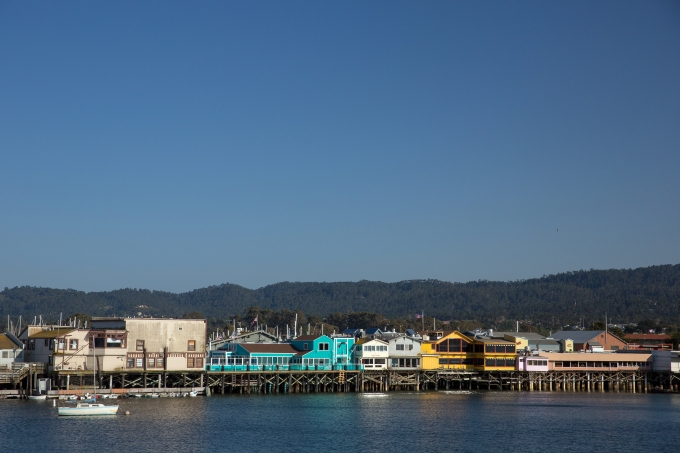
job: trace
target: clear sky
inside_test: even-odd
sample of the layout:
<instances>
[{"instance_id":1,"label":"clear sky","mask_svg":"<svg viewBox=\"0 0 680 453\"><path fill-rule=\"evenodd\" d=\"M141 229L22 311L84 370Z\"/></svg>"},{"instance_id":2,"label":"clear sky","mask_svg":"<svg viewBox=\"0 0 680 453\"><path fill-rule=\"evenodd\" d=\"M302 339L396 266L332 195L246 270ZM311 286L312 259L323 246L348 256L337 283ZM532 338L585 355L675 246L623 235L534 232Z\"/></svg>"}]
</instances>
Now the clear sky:
<instances>
[{"instance_id":1,"label":"clear sky","mask_svg":"<svg viewBox=\"0 0 680 453\"><path fill-rule=\"evenodd\" d=\"M451 281L523 279L578 269L627 268L680 262L680 1L295 2L159 2L21 2L0 0L0 287L28 285L96 291L132 287L179 292L228 282L254 288L282 281L393 281L430 278Z\"/></svg>"}]
</instances>

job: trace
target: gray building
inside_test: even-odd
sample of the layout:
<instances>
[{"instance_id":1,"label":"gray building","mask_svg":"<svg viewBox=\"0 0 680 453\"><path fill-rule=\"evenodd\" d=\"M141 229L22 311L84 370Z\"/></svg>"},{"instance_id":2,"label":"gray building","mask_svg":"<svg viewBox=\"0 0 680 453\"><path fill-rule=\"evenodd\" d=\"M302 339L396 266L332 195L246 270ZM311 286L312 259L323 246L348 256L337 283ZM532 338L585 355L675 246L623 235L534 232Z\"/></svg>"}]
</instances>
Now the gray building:
<instances>
[{"instance_id":1,"label":"gray building","mask_svg":"<svg viewBox=\"0 0 680 453\"><path fill-rule=\"evenodd\" d=\"M388 344L388 369L395 370L415 370L420 368L421 364L420 359L421 345L422 339L404 335L399 336L395 336L389 339L383 338Z\"/></svg>"}]
</instances>

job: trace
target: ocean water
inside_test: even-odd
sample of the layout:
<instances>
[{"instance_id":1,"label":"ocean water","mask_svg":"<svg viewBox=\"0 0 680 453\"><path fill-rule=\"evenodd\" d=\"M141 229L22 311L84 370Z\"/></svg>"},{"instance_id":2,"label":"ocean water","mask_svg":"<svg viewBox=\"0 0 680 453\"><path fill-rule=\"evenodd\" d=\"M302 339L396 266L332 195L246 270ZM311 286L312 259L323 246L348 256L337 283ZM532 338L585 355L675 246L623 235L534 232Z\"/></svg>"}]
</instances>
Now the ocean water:
<instances>
[{"instance_id":1,"label":"ocean water","mask_svg":"<svg viewBox=\"0 0 680 453\"><path fill-rule=\"evenodd\" d=\"M58 417L51 401L0 400L0 444L6 452L202 452L228 451L249 452L277 451L286 452L489 452L680 452L680 395L547 392L439 391L435 392L403 392L352 394L306 394L232 395L190 398L120 399L119 415L112 417Z\"/></svg>"}]
</instances>

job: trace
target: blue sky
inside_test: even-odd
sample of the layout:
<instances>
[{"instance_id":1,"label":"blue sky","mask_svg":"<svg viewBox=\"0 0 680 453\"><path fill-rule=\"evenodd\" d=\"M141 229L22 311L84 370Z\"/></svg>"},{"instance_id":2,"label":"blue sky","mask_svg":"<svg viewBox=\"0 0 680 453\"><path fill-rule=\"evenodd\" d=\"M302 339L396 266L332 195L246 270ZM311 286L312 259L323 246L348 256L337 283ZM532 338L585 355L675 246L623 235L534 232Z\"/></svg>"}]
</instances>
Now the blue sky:
<instances>
[{"instance_id":1,"label":"blue sky","mask_svg":"<svg viewBox=\"0 0 680 453\"><path fill-rule=\"evenodd\" d=\"M451 281L524 279L576 269L627 268L680 262L680 4L676 2L164 2L0 2L0 287L30 285L95 291L131 287L179 292L228 282L254 288L281 281L394 281L429 278Z\"/></svg>"}]
</instances>

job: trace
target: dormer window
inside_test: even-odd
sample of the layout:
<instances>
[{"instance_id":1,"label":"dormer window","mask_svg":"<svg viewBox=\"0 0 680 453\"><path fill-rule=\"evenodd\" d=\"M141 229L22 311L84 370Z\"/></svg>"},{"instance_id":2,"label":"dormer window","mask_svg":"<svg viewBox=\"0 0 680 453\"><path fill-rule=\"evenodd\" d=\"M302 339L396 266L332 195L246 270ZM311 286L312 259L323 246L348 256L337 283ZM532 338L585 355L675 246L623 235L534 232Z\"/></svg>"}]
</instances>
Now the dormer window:
<instances>
[{"instance_id":1,"label":"dormer window","mask_svg":"<svg viewBox=\"0 0 680 453\"><path fill-rule=\"evenodd\" d=\"M304 343L303 346L303 350L308 350L308 343Z\"/></svg>"}]
</instances>

